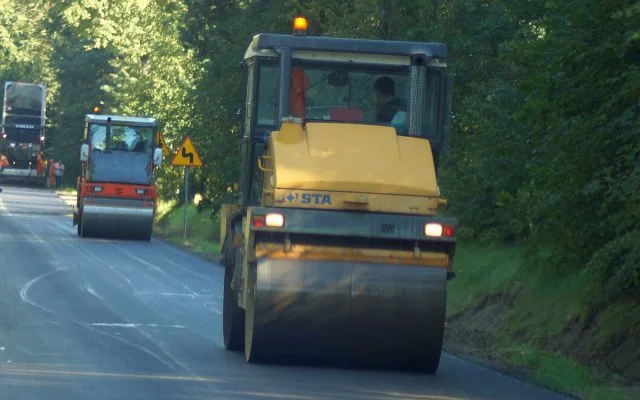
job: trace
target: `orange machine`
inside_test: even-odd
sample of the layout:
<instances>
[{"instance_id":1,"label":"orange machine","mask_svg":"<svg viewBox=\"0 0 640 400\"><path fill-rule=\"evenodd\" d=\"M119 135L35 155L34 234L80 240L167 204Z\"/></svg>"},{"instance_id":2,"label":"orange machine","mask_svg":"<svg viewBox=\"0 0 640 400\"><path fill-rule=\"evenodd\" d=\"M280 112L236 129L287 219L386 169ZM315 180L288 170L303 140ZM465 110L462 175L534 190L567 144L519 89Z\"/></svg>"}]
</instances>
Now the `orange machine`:
<instances>
[{"instance_id":1,"label":"orange machine","mask_svg":"<svg viewBox=\"0 0 640 400\"><path fill-rule=\"evenodd\" d=\"M82 164L82 171L77 180L77 203L73 221L79 236L95 237L126 238L150 240L157 203L157 189L154 183L153 169L162 162L162 150L158 146L156 133L158 125L156 119L148 118L101 115L91 114L86 117L84 140L80 149L80 157Z\"/></svg>"}]
</instances>

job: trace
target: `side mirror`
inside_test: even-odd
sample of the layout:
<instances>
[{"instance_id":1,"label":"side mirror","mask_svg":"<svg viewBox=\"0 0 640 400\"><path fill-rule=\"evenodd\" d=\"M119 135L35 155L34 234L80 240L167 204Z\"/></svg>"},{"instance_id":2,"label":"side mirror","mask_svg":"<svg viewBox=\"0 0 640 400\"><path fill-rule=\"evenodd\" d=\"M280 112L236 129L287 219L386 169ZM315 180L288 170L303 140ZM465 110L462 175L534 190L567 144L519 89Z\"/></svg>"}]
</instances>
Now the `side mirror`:
<instances>
[{"instance_id":1,"label":"side mirror","mask_svg":"<svg viewBox=\"0 0 640 400\"><path fill-rule=\"evenodd\" d=\"M161 148L156 148L154 149L153 158L153 165L157 167L158 166L160 165L163 159L163 152Z\"/></svg>"},{"instance_id":2,"label":"side mirror","mask_svg":"<svg viewBox=\"0 0 640 400\"><path fill-rule=\"evenodd\" d=\"M89 155L89 144L85 143L82 143L80 147L80 159L83 163L84 162L88 161Z\"/></svg>"}]
</instances>

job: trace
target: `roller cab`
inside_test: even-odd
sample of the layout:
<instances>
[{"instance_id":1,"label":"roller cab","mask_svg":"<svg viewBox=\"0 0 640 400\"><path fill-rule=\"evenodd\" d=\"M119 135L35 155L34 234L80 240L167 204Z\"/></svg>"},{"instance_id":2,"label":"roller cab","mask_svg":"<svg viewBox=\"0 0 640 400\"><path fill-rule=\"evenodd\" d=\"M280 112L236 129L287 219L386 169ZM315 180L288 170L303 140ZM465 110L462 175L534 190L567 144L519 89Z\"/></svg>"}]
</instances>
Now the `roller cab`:
<instances>
[{"instance_id":1,"label":"roller cab","mask_svg":"<svg viewBox=\"0 0 640 400\"><path fill-rule=\"evenodd\" d=\"M150 240L157 204L157 189L153 181L153 169L162 162L162 152L157 143L157 123L155 119L148 118L96 115L92 114L86 116L85 138L80 147L80 157L82 164L82 173L77 182L77 200L73 221L79 236L88 237L114 238Z\"/></svg>"},{"instance_id":2,"label":"roller cab","mask_svg":"<svg viewBox=\"0 0 640 400\"><path fill-rule=\"evenodd\" d=\"M457 220L439 215L447 200L442 197L437 182L437 162L447 147L450 80L444 72L447 48L444 44L315 37L300 32L307 20L296 19L294 35L262 34L255 36L243 59L245 102L241 108L240 163L236 203L221 206L221 246L225 270L223 328L225 348L244 352L248 362L297 362L435 372L438 368L443 341L447 281L453 278Z\"/></svg>"}]
</instances>

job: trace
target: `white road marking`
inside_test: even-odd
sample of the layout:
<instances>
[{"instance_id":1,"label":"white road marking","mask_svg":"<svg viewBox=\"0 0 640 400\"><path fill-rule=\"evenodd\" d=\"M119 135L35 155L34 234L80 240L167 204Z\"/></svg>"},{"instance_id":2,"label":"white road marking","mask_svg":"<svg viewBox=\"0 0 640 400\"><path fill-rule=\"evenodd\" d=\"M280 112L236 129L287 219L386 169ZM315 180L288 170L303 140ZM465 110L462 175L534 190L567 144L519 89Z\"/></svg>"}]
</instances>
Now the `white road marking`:
<instances>
[{"instance_id":1,"label":"white road marking","mask_svg":"<svg viewBox=\"0 0 640 400\"><path fill-rule=\"evenodd\" d=\"M192 294L195 298L199 298L201 296L180 280L165 271L155 264L147 261L137 256L126 250L121 246L114 246L120 250L120 251L124 253L129 257L137 261L138 263L149 266L152 269L156 271L160 274L165 276L174 282L177 282L181 286L188 292Z\"/></svg>"},{"instance_id":2,"label":"white road marking","mask_svg":"<svg viewBox=\"0 0 640 400\"><path fill-rule=\"evenodd\" d=\"M199 299L203 297L213 297L213 295L202 295L190 293L185 293L163 292L141 291L135 291L133 295L159 296L168 297L187 297L193 299Z\"/></svg>"},{"instance_id":3,"label":"white road marking","mask_svg":"<svg viewBox=\"0 0 640 400\"><path fill-rule=\"evenodd\" d=\"M88 325L95 326L109 327L128 328L153 327L154 328L171 328L186 329L183 325L173 325L151 324L147 324L125 323L101 323L97 322L95 323L91 323Z\"/></svg>"},{"instance_id":4,"label":"white road marking","mask_svg":"<svg viewBox=\"0 0 640 400\"><path fill-rule=\"evenodd\" d=\"M65 271L65 269L56 269L47 272L36 277L24 284L19 293L22 301L44 311L53 314L57 314L52 311L30 300L28 296L28 292L32 285L40 280L45 278L57 272Z\"/></svg>"},{"instance_id":5,"label":"white road marking","mask_svg":"<svg viewBox=\"0 0 640 400\"><path fill-rule=\"evenodd\" d=\"M11 214L6 205L2 199L1 197L0 200L0 213L9 215Z\"/></svg>"},{"instance_id":6,"label":"white road marking","mask_svg":"<svg viewBox=\"0 0 640 400\"><path fill-rule=\"evenodd\" d=\"M33 358L34 354L26 348L20 345L17 345L18 348L22 351Z\"/></svg>"},{"instance_id":7,"label":"white road marking","mask_svg":"<svg viewBox=\"0 0 640 400\"><path fill-rule=\"evenodd\" d=\"M57 272L66 271L70 269L57 267L32 279L24 284L20 291L20 296L21 300L41 310L72 324L83 327L103 336L111 338L141 351L151 356L170 369L175 371L181 369L191 374L194 374L191 370L169 353L139 327L135 326L141 334L160 348L163 357L146 347L127 340L121 337L119 332L110 332L77 320L63 314L47 308L35 302L29 298L29 292L33 285ZM59 255L66 256L66 252L61 252L57 246L62 245L70 246L72 249L77 250L85 257L89 256L97 259L106 264L117 273L119 272L110 264L101 259L91 252L85 249L73 241L56 244L49 243L31 229L26 225L22 226L29 231L34 240L40 243L44 248L48 248L51 255L55 258ZM48 265L53 265L60 264L63 260L52 259ZM108 303L104 303L108 308ZM131 285L134 290L137 289Z\"/></svg>"},{"instance_id":8,"label":"white road marking","mask_svg":"<svg viewBox=\"0 0 640 400\"><path fill-rule=\"evenodd\" d=\"M92 287L88 286L86 288L87 292L91 294L96 297L100 298L100 297L95 291Z\"/></svg>"},{"instance_id":9,"label":"white road marking","mask_svg":"<svg viewBox=\"0 0 640 400\"><path fill-rule=\"evenodd\" d=\"M34 284L43 279L56 272L65 271L65 269L56 269L40 275L26 283L20 290L20 296L23 301L41 310L64 319L76 325L84 325L78 321L46 308L32 301L28 297L28 291ZM175 367L153 352L144 347L116 336L97 330L93 330L104 334L108 337L118 340L128 345L136 348L150 355L166 366L175 370ZM169 354L163 348L163 352L167 354L173 361L173 357ZM182 365L180 365L183 369Z\"/></svg>"},{"instance_id":10,"label":"white road marking","mask_svg":"<svg viewBox=\"0 0 640 400\"><path fill-rule=\"evenodd\" d=\"M106 260L98 256L94 253L84 246L80 246L80 245L76 240L75 244L74 242L65 243L67 244L76 250L80 253L86 256L94 259L104 264L123 280L135 291L137 291L137 289L129 278L122 273L112 264Z\"/></svg>"}]
</instances>

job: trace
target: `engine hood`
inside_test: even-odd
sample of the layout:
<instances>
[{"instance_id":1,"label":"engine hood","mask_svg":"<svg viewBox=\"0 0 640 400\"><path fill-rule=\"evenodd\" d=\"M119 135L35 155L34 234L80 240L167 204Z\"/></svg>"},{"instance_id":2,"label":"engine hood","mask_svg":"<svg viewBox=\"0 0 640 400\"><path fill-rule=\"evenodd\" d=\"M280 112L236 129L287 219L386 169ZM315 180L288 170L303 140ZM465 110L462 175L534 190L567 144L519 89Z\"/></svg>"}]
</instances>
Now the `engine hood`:
<instances>
[{"instance_id":1,"label":"engine hood","mask_svg":"<svg viewBox=\"0 0 640 400\"><path fill-rule=\"evenodd\" d=\"M94 152L90 155L89 168L89 181L94 182L108 182L147 185L152 182L151 157L148 153L133 153L114 151L109 153L104 153Z\"/></svg>"},{"instance_id":2,"label":"engine hood","mask_svg":"<svg viewBox=\"0 0 640 400\"><path fill-rule=\"evenodd\" d=\"M373 193L434 197L439 195L430 144L427 139L397 136L395 128L382 126L326 122L309 122L304 126L291 122L284 122L280 131L273 132L270 141L275 188L325 191Z\"/></svg>"}]
</instances>

